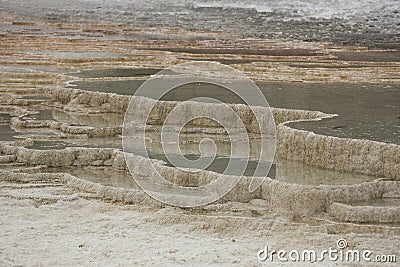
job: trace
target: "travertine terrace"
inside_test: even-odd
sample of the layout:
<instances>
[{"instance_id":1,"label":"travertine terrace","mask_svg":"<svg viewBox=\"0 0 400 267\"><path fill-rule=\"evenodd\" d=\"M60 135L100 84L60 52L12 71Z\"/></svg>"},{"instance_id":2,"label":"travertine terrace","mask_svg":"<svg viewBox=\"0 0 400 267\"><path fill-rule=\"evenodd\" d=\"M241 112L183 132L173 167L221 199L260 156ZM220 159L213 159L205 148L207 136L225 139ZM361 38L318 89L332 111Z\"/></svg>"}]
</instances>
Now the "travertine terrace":
<instances>
[{"instance_id":1,"label":"travertine terrace","mask_svg":"<svg viewBox=\"0 0 400 267\"><path fill-rule=\"evenodd\" d=\"M0 34L0 120L2 128L0 138L0 194L2 205L2 228L6 223L6 218L16 204L16 212L23 213L32 207L45 216L51 216L44 207L55 207L68 213L73 209L81 210L83 205L93 205L94 209L106 212L116 208L119 217L124 209L142 211L144 215L136 214L138 223L148 222L151 227L160 227L160 231L178 224L202 238L204 232L229 238L235 232L250 249L249 259L235 262L226 259L209 264L252 266L256 264L256 249L262 248L265 237L281 232L281 236L270 237L277 246L283 245L276 240L285 240L286 244L298 247L302 244L294 242L290 230L305 239L317 239L316 248L324 248L341 236L347 237L354 247L373 244L377 253L398 253L400 229L400 145L392 143L328 136L293 128L289 124L296 121L320 121L337 115L316 111L271 107L276 126L276 143L275 161L287 161L330 171L354 173L368 177L364 182L349 184L296 184L269 178L253 193L248 190L249 180L245 176L233 190L216 203L194 209L182 209L169 207L151 198L138 187L130 176L120 147L123 117L130 99L128 95L84 90L65 86L74 81L101 81L142 80L149 76L81 78L71 74L86 70L115 69L161 69L183 62L206 60L229 64L257 81L293 82L293 91L298 83L375 83L392 85L400 83L400 63L396 61L363 60L369 55L379 56L390 55L394 51L335 45L325 42L308 42L273 39L237 39L228 34L194 31L164 27L135 28L128 24L51 23L32 20L1 11L0 21L5 29ZM187 186L197 186L217 179L221 174L212 171L188 172L166 165L161 161L136 155L135 175L151 177L147 166L151 163L174 183ZM150 119L149 131L157 129L178 101L158 101ZM0 265L19 265L18 250L6 249L16 238L9 235L0 244ZM249 133L257 131L251 123L251 110L244 105L230 104L241 116ZM91 171L101 173L106 177L121 176L121 182L113 184L86 178ZM200 126L194 123L193 128L213 128L213 136L224 135L215 126L203 121ZM118 256L103 256L110 261L101 261L104 266L130 254L126 251ZM45 265L61 265L67 261L43 259ZM186 265L181 259L168 258L169 265ZM23 251L22 264L30 265L27 251ZM137 108L149 103L156 100L147 99L138 101ZM390 205L365 204L391 200ZM150 36L162 35L165 39L154 41ZM77 255L77 263L90 264ZM97 213L85 210L89 216L99 217ZM202 105L194 103L190 109L194 111ZM121 224L121 231L129 231L129 226ZM258 244L250 245L252 234ZM32 227L31 235L39 235ZM123 266L130 261L119 261ZM243 259L247 252L240 251ZM312 237L305 237L310 231Z\"/></svg>"}]
</instances>

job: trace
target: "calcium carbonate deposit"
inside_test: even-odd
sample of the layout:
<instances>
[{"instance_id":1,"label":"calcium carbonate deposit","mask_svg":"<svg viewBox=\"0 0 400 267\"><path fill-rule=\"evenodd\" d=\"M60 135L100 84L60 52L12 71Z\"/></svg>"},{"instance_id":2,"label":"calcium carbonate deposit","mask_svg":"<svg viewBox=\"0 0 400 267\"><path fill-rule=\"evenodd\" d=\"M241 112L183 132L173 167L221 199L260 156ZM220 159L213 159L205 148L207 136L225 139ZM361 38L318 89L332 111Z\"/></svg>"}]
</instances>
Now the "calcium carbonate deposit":
<instances>
[{"instance_id":1,"label":"calcium carbonate deposit","mask_svg":"<svg viewBox=\"0 0 400 267\"><path fill-rule=\"evenodd\" d=\"M168 1L157 3L150 1L27 1L0 1L0 266L151 266L158 264L173 266L289 266L294 262L260 262L260 250L268 248L276 250L323 250L333 248L372 251L372 256L382 256L387 260L382 266L395 266L400 256L400 106L400 70L398 44L398 3L394 1L349 3L342 1L252 1L245 3L234 1ZM232 67L255 81L271 107L248 106L238 97L210 84L203 86L200 82L180 87L159 99L133 95L143 83L161 70L180 64L183 73L186 62L218 62ZM174 130L179 133L177 144L186 160L212 159L212 163L204 169L177 166L172 159L177 156L164 148L174 146L162 139L163 125L177 107L185 110L185 119L204 113L219 119L230 118L225 111L229 108L243 124L242 132L234 127L227 129L209 118L197 118ZM141 150L124 151L123 135L126 117L140 118L147 110L149 114L146 125L130 120L130 142L146 146L146 154ZM236 158L230 173L224 173L231 159L232 143L244 132L250 141L239 148L239 152L249 151L247 158ZM312 263L317 266L378 266L376 261L344 262L328 261ZM220 197L204 206L186 205L186 199L202 199L207 192ZM164 85L182 74L175 68L158 76ZM185 100L205 96L213 97L227 104ZM268 166L267 174L254 178L258 166ZM269 139L268 151L262 149L262 133ZM209 191L189 189L202 188L212 183L220 185ZM151 196L157 196L182 205L169 205ZM225 194L222 187L230 184L237 180L232 190ZM185 194L175 188L186 188L194 194ZM171 122L178 124L182 118L174 117ZM243 171L236 166L248 162ZM134 132L146 132L145 139ZM151 191L143 188L150 183Z\"/></svg>"}]
</instances>

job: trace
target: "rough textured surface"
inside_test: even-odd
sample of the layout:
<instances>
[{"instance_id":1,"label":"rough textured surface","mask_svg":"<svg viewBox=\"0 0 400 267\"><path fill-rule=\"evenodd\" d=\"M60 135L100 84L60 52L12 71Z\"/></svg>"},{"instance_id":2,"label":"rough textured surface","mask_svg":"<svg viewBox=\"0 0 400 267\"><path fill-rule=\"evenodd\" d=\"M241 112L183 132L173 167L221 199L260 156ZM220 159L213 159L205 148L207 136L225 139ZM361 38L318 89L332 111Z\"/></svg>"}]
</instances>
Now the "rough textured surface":
<instances>
[{"instance_id":1,"label":"rough textured surface","mask_svg":"<svg viewBox=\"0 0 400 267\"><path fill-rule=\"evenodd\" d=\"M317 120L334 116L315 111L308 111L271 108L277 128L277 147L276 156L280 159L300 162L325 168L368 174L396 179L400 177L399 159L400 149L398 145L369 141L324 136L288 127L286 123L299 120ZM244 178L235 189L224 197L222 201L239 201L246 202L255 198L263 198L275 207L297 215L311 214L323 212L334 202L338 201L347 203L377 198L391 192L386 185L392 182L394 191L398 186L398 182L375 181L358 185L334 186L307 186L284 183L267 179L261 188L252 194L248 192L249 179ZM4 146L4 153L10 155L3 160L36 165L44 165L53 167L72 166L110 166L118 170L126 170L126 163L122 152L111 149L94 149L72 148L44 151L8 146ZM124 113L130 97L112 94L65 89L48 90L65 110L79 110ZM10 121L13 125L21 127L41 127L56 128L73 135L84 134L88 137L101 136L111 136L120 134L121 127L107 128L98 128L83 126L73 126L60 122L37 120L22 120L15 117ZM205 171L193 173L166 166L153 160L138 157L137 164L141 162L146 165L150 162L171 182L186 186L196 186L209 183L222 175ZM178 102L156 101L146 98L132 98L138 110L145 110L153 106L149 119L150 126L159 127ZM249 107L242 105L231 105L245 123L248 132L257 132L258 128L254 123L254 117ZM191 127L216 127L214 122L206 120L192 122ZM150 172L142 166L133 168L140 171L136 175L152 178ZM202 105L194 102L188 105L187 109L195 114ZM208 109L213 109L213 113L218 113L218 105L209 104ZM255 108L256 112L267 112L260 108ZM122 193L114 192L114 197Z\"/></svg>"},{"instance_id":2,"label":"rough textured surface","mask_svg":"<svg viewBox=\"0 0 400 267\"><path fill-rule=\"evenodd\" d=\"M2 237L0 241L0 264L4 266L27 265L49 265L53 266L76 265L90 265L94 262L99 265L127 265L147 266L160 263L158 256L163 255L163 264L169 266L185 266L189 265L204 266L257 266L257 252L266 245L278 249L315 249L320 251L329 247L336 247L336 241L341 238L345 238L352 249L371 249L376 254L396 254L399 250L399 227L384 225L365 225L334 222L322 217L313 219L309 217L287 217L283 211L273 212L268 202L258 199L245 203L230 202L210 205L199 209L183 209L161 206L138 191L106 187L78 179L66 174L28 174L0 171L0 190L1 212L9 215L0 217L0 221ZM323 266L337 266L328 262ZM363 263L367 266L376 266L372 264ZM278 262L273 266L282 266ZM306 243L313 245L307 248Z\"/></svg>"},{"instance_id":3,"label":"rough textured surface","mask_svg":"<svg viewBox=\"0 0 400 267\"><path fill-rule=\"evenodd\" d=\"M374 254L396 254L399 250L400 223L381 223L397 220L396 210L366 207L349 209L357 201L366 202L388 198L398 199L400 192L398 177L398 150L397 146L370 145L360 141L333 139L293 130L285 130L285 121L317 119L330 115L315 111L272 109L276 124L284 130L278 133L278 156L327 168L366 172L390 177L354 185L332 186L306 186L280 182L269 179L252 196L247 189L249 181L245 179L220 202L195 209L181 209L160 205L137 188L127 176L124 154L114 149L86 149L78 148L40 152L31 148L34 141L42 148L53 149L60 143L85 146L98 145L108 147L108 140L118 140L121 119L116 119L118 124L96 123L76 118L84 114L98 123L103 115L109 121L124 115L130 97L63 88L67 81L138 81L148 77L79 78L64 73L86 70L112 69L113 73L140 68L162 68L194 60L209 60L229 64L257 81L276 82L279 87L287 83L291 90L304 83L352 85L368 92L370 87L398 88L400 63L398 51L370 50L364 47L336 46L325 43L304 41L265 39L239 39L226 33L195 32L175 28L139 26L91 20L99 14L123 19L136 18L138 10L126 1L133 13L122 5L123 13L111 13L107 1L93 7L93 1L85 1L85 8L77 8L75 0L60 8L60 2L47 0L29 1L2 1L0 39L0 118L7 140L15 134L19 142L0 142L0 266L65 266L88 265L151 266L155 265L176 266L258 266L257 251L267 245L274 249L335 249L338 238L346 238L351 249L371 249ZM188 6L199 18L211 12L217 20L224 19L228 26L233 18L252 26L260 23L251 19L254 10L200 8ZM156 165L171 182L191 186L206 183L218 177L215 173L188 174L178 169ZM334 28L347 33L355 29L368 29L366 37L352 31L347 40L375 36L371 42L396 42L392 35L383 36L375 32L378 22L369 18L367 24L338 25L338 20L333 20ZM296 34L304 38L304 31L310 32L309 22L324 34L330 31L322 19L307 22L290 20L282 25L281 21L259 24L277 29L284 34L304 29ZM42 3L52 12L39 12L45 21L4 12L10 3L26 12L34 11L26 6L32 2L39 9ZM148 128L157 132L159 122L176 103L159 101L152 117L154 124ZM247 107L233 106L246 122L248 131L256 131L253 118ZM52 112L53 118L27 120L26 112L32 114L44 109ZM392 25L398 11L386 6L385 19L378 13L372 14ZM91 22L63 23L69 19L68 11ZM350 154L340 154L349 144L355 160L349 160ZM174 23L182 23L175 17L193 13L170 13ZM207 134L218 136L223 131L209 128ZM261 17L282 16L281 12L272 14L267 12ZM323 266L346 265L342 263L324 262ZM158 3L165 12L169 12L164 3ZM289 31L285 30L288 25L298 25ZM209 121L199 121L199 125L208 125ZM337 221L346 218L352 223ZM52 145L42 145L48 139ZM230 19L220 15L229 13ZM146 11L146 24L150 14ZM200 129L193 127L193 134ZM275 261L272 266L281 266ZM378 265L361 263L367 266Z\"/></svg>"},{"instance_id":4,"label":"rough textured surface","mask_svg":"<svg viewBox=\"0 0 400 267\"><path fill-rule=\"evenodd\" d=\"M329 214L335 218L342 221L358 223L400 223L400 206L387 206L383 207L371 206L355 206L338 203L335 202L331 204L328 210Z\"/></svg>"},{"instance_id":5,"label":"rough textured surface","mask_svg":"<svg viewBox=\"0 0 400 267\"><path fill-rule=\"evenodd\" d=\"M252 193L248 191L251 178L244 177L233 190L223 197L222 201L232 201L247 202L258 197L267 200L269 204L276 209L280 209L295 215L304 215L325 212L333 202L341 202L348 203L378 198L386 194L395 194L400 191L400 182L378 179L374 181L360 184L331 186L322 185L318 186L310 186L285 183L268 178L259 189ZM16 156L15 161L32 165L43 165L51 167L84 166L110 166L118 170L127 170L123 152L113 149L77 148L70 148L59 150L41 151L21 147L17 147L14 152ZM206 184L226 175L219 174L207 171L193 172L166 166L160 161L144 158L140 156L133 156L137 159L131 162L130 168L135 175L152 180L154 175L151 166L170 181L183 186L190 186ZM107 198L126 202L125 189L110 188L80 179L74 178L72 183L69 179L63 181L86 191L89 187L91 192L104 196L104 187L109 194ZM9 144L2 147L3 152L10 148Z\"/></svg>"},{"instance_id":6,"label":"rough textured surface","mask_svg":"<svg viewBox=\"0 0 400 267\"><path fill-rule=\"evenodd\" d=\"M310 111L270 108L277 126L277 142L276 155L278 158L301 162L311 165L317 166L328 169L334 169L399 179L400 175L400 146L395 144L389 144L375 141L343 138L319 135L305 131L291 128L284 124L291 122L301 120L317 120L334 116L316 111ZM167 116L178 102L169 102L163 101L159 102L149 99L138 98L135 102L139 111L154 106L149 118L149 125L161 125ZM252 123L251 114L251 109L243 105L231 105L238 113L245 124L248 132L257 132L257 127ZM121 96L112 100L111 106L115 105L123 108L118 112L124 112L125 104L128 97ZM84 97L103 98L104 93L90 92L86 92ZM207 125L207 121L197 121L204 127L212 127L216 125ZM196 112L197 105L194 103L188 108ZM55 91L56 100L63 102L64 98L58 99L58 91ZM71 94L75 96L75 90L71 90ZM219 112L217 107L214 112ZM199 126L195 124L194 127Z\"/></svg>"},{"instance_id":7,"label":"rough textured surface","mask_svg":"<svg viewBox=\"0 0 400 267\"><path fill-rule=\"evenodd\" d=\"M342 170L398 179L400 179L400 146L398 145L366 140L333 137L320 135L305 131L291 128L284 124L278 125L277 144L277 154L279 158L295 161L317 166L327 169L333 169Z\"/></svg>"}]
</instances>

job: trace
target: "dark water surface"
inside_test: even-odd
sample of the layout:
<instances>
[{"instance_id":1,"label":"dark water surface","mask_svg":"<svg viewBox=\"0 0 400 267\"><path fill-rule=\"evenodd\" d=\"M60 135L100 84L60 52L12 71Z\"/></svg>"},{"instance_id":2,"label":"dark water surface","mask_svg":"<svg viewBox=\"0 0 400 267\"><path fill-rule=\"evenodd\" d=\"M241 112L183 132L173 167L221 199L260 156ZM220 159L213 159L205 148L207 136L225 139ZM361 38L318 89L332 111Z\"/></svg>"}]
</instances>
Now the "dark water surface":
<instances>
[{"instance_id":1,"label":"dark water surface","mask_svg":"<svg viewBox=\"0 0 400 267\"><path fill-rule=\"evenodd\" d=\"M292 127L306 130L321 134L342 137L380 141L391 143L400 144L400 85L394 84L377 84L367 83L361 84L339 83L289 83L285 82L273 83L259 82L258 85L272 107L311 110L340 115L337 117L317 122L301 122L291 123ZM227 103L244 103L237 96L223 88L208 84L191 84L182 86L171 91L162 99L184 101L196 97L208 97L215 98ZM132 95L143 82L139 80L131 81L108 81L76 82L72 83L77 88L85 90L104 92L109 92L126 95Z\"/></svg>"},{"instance_id":2,"label":"dark water surface","mask_svg":"<svg viewBox=\"0 0 400 267\"><path fill-rule=\"evenodd\" d=\"M10 126L9 124L0 124L0 141L15 141L16 139L15 137L17 134Z\"/></svg>"},{"instance_id":3,"label":"dark water surface","mask_svg":"<svg viewBox=\"0 0 400 267\"><path fill-rule=\"evenodd\" d=\"M323 184L328 185L348 185L366 182L375 179L375 177L371 176L329 170L325 170L315 167L284 162L282 163L274 164L272 169L268 176L269 177L284 182L293 184L314 185L319 185ZM109 186L138 189L138 188L131 175L127 172L114 170L109 168L99 167L90 167L82 168L70 167L68 168L50 168L45 172L66 172L86 180Z\"/></svg>"},{"instance_id":4,"label":"dark water surface","mask_svg":"<svg viewBox=\"0 0 400 267\"><path fill-rule=\"evenodd\" d=\"M104 69L88 70L79 72L71 73L67 73L67 75L69 75L82 78L93 78L114 77L139 77L151 75L155 74L163 69L138 68L121 68L119 69Z\"/></svg>"}]
</instances>

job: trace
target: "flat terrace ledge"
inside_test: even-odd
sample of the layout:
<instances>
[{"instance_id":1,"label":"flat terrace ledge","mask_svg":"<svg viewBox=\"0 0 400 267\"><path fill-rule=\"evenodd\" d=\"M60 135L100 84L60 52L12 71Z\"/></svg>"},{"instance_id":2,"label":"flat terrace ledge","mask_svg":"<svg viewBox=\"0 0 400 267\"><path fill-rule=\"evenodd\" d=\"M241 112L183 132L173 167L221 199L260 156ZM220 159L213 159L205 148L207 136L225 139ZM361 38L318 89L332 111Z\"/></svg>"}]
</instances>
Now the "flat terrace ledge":
<instances>
[{"instance_id":1,"label":"flat terrace ledge","mask_svg":"<svg viewBox=\"0 0 400 267\"><path fill-rule=\"evenodd\" d=\"M341 221L357 223L400 223L400 206L361 206L335 202L330 205L328 209L328 213L334 218ZM400 197L399 199L398 199L400 204Z\"/></svg>"},{"instance_id":2,"label":"flat terrace ledge","mask_svg":"<svg viewBox=\"0 0 400 267\"><path fill-rule=\"evenodd\" d=\"M386 179L377 179L373 181L350 185L323 185L315 186L286 183L266 177L264 184L251 194L248 189L251 181L251 177L243 177L235 188L220 201L230 201L247 202L253 199L260 198L266 200L271 207L285 210L294 214L305 215L326 212L334 202L344 202L349 203L380 198L385 194L392 194L400 191L400 182ZM68 148L60 150L36 150L13 145L9 143L1 143L0 152L4 155L15 155L7 160L20 164L22 163L31 166L65 167L72 166L78 167L87 166L102 166L118 170L127 170L124 153L118 149L96 148ZM194 186L194 180L202 184L220 178L223 174L208 171L190 172L167 166L161 161L133 155L134 159L131 163L134 170L133 175L145 177L151 180L151 173L146 167L153 166L156 171L163 174L170 181L183 186ZM85 190L94 184L81 178L79 184L75 183L79 189ZM112 187L107 187L110 192L115 192L116 196L124 189ZM115 197L121 201L126 201L122 198Z\"/></svg>"},{"instance_id":3,"label":"flat terrace ledge","mask_svg":"<svg viewBox=\"0 0 400 267\"><path fill-rule=\"evenodd\" d=\"M274 108L269 108L275 119L277 143L275 156L279 159L299 162L328 169L353 172L396 179L400 179L400 145L361 139L342 138L322 135L307 131L291 128L287 124L291 122L298 121L321 120L325 118L330 118L337 115L314 111ZM104 112L125 113L131 97L108 93L90 92L77 89L57 88L49 91L53 96L53 100L57 101L62 108L74 111L99 107ZM154 107L149 117L150 125L161 125L167 116L179 102L175 101L158 101L141 97L132 98L138 109ZM257 126L254 122L251 108L245 105L231 104L232 108L237 112L244 123L248 132L257 132ZM194 103L189 107L194 111L201 107L201 103ZM260 113L267 112L266 108L255 107L255 111Z\"/></svg>"}]
</instances>

